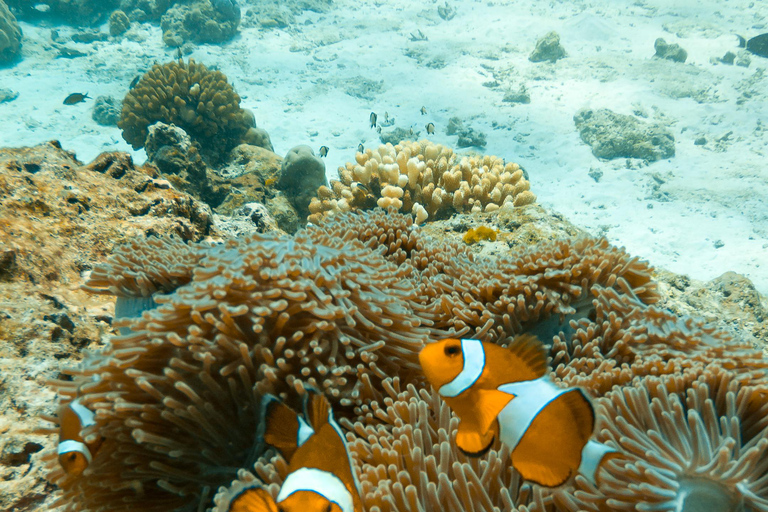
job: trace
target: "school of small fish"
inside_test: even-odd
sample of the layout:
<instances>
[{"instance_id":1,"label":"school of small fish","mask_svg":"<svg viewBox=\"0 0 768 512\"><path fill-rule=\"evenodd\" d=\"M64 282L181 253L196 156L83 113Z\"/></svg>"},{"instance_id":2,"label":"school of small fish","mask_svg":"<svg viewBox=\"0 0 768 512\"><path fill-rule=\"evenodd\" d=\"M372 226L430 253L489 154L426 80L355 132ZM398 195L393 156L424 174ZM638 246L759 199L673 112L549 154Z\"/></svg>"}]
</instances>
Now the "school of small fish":
<instances>
[{"instance_id":1,"label":"school of small fish","mask_svg":"<svg viewBox=\"0 0 768 512\"><path fill-rule=\"evenodd\" d=\"M497 441L509 446L512 465L525 480L546 487L558 487L580 474L595 485L600 484L599 471L607 461L622 456L614 449L591 439L595 423L595 412L588 397L580 388L561 388L549 378L545 347L534 335L519 335L507 348L473 339L445 339L427 344L418 355L425 378L460 420L455 442L458 449L470 457L482 457ZM303 413L299 415L276 397L268 394L262 400L262 416L265 426L264 441L279 451L288 462L288 474L275 499L260 486L237 489L225 498L224 510L231 512L362 512L360 489L344 434L335 419L327 397L311 389L304 397ZM58 450L60 464L69 475L80 475L97 453L101 440L85 442L82 430L94 423L94 414L76 399L59 409L60 435Z\"/></svg>"}]
</instances>

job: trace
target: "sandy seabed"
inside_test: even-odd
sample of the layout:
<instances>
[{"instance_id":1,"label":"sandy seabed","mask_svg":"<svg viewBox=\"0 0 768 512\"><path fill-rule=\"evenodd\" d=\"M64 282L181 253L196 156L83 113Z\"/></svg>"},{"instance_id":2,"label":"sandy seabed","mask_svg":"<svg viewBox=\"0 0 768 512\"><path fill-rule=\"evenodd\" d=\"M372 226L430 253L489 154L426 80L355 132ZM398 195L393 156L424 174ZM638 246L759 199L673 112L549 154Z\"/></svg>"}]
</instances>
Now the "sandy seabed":
<instances>
[{"instance_id":1,"label":"sandy seabed","mask_svg":"<svg viewBox=\"0 0 768 512\"><path fill-rule=\"evenodd\" d=\"M329 178L335 178L337 167L352 159L359 143L372 148L380 142L368 123L370 111L395 118L396 126L413 129L418 138L426 138L425 124L432 121L438 130L429 139L455 147L457 138L444 133L449 119L455 116L488 136L484 152L517 162L526 169L539 202L659 267L706 281L732 269L749 277L761 293L768 294L768 168L764 151L768 122L767 81L763 73L768 60L754 55L748 68L711 62L738 47L735 33L750 37L766 31L768 5L758 1L651 1L607 0L591 2L466 1L452 4L457 16L447 21L438 16L438 2L336 0L328 13L304 12L290 28L265 30L245 23L235 39L224 45L199 45L189 57L225 72L243 99L242 106L253 109L258 125L269 132L276 152L282 155L297 144L331 148L326 160ZM52 28L65 36L76 31L68 26L24 24L23 61L0 71L0 87L20 92L18 99L0 105L0 146L25 146L56 138L85 162L103 151L128 150L140 164L147 158L142 151L133 151L123 140L118 128L101 126L91 119L92 100L70 107L61 103L72 91L123 98L132 79L156 62L168 62L176 51L163 45L158 25L134 25L126 38L90 44L69 43L89 56L62 60L51 41ZM607 108L621 114L636 114L669 127L676 140L676 156L646 165L638 160L599 161L580 139L572 118L582 107ZM532 63L527 58L539 37L555 29L569 56L555 63ZM689 51L685 64L654 59L654 42L659 36ZM531 104L503 103L504 94L522 86L530 92ZM429 40L411 41L419 29ZM707 144L693 144L701 136Z\"/></svg>"}]
</instances>

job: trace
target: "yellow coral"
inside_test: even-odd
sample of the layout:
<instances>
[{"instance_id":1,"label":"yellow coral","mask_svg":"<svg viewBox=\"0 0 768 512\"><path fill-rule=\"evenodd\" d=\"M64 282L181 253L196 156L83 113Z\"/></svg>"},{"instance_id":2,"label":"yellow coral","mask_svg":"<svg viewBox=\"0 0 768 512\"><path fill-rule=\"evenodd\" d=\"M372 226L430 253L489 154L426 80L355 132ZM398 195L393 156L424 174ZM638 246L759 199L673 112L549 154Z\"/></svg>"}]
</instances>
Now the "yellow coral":
<instances>
[{"instance_id":1,"label":"yellow coral","mask_svg":"<svg viewBox=\"0 0 768 512\"><path fill-rule=\"evenodd\" d=\"M216 141L228 141L232 144L238 142L250 126L248 116L240 107L240 98L228 82L226 76L218 71L212 71L191 59L186 63L181 59L163 65L155 64L125 97L118 127L123 130L123 138L136 149L143 147L148 133L148 127L158 121L175 124L183 129L199 142L205 145L214 145Z\"/></svg>"},{"instance_id":2,"label":"yellow coral","mask_svg":"<svg viewBox=\"0 0 768 512\"><path fill-rule=\"evenodd\" d=\"M377 205L386 208L391 206L401 211L418 212L420 221L444 219L457 212L479 211L494 212L509 202L509 208L534 203L537 197L530 191L530 184L517 164L504 162L501 158L489 155L462 157L455 154L452 149L426 140L416 142L404 141L394 146L390 144L382 145L375 149L368 149L355 155L355 162L349 162L339 170L339 181L331 181L332 191L336 199L346 198L345 206L351 209L368 209ZM316 223L327 214L341 209L332 202L315 201L308 221ZM394 195L394 189L403 191Z\"/></svg>"},{"instance_id":3,"label":"yellow coral","mask_svg":"<svg viewBox=\"0 0 768 512\"><path fill-rule=\"evenodd\" d=\"M497 237L498 231L486 226L479 226L476 228L470 228L463 237L463 240L466 244L471 245L480 241L485 240L495 241Z\"/></svg>"}]
</instances>

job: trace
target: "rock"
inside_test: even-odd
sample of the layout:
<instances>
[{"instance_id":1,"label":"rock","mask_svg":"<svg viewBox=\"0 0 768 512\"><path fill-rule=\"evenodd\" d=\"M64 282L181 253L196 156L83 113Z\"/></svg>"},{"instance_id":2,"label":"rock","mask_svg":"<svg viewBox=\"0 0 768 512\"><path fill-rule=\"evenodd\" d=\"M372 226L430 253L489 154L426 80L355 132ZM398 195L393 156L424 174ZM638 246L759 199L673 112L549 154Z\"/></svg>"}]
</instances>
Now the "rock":
<instances>
[{"instance_id":1,"label":"rock","mask_svg":"<svg viewBox=\"0 0 768 512\"><path fill-rule=\"evenodd\" d=\"M624 158L637 158L649 161L670 158L675 155L674 136L666 128L659 124L653 124L642 121L633 116L618 114L606 109L595 110L591 109L581 109L574 117L574 121L583 141L591 146L594 156L605 159Z\"/></svg>"},{"instance_id":2,"label":"rock","mask_svg":"<svg viewBox=\"0 0 768 512\"><path fill-rule=\"evenodd\" d=\"M0 63L7 63L15 61L21 56L21 49L22 31L16 19L2 0L0 0Z\"/></svg>"},{"instance_id":3,"label":"rock","mask_svg":"<svg viewBox=\"0 0 768 512\"><path fill-rule=\"evenodd\" d=\"M301 218L305 219L309 214L308 206L312 198L316 196L318 187L328 184L325 172L325 163L321 158L317 157L309 146L301 145L293 148L287 153L282 163L281 172L277 184L277 188L285 193L286 197L295 208Z\"/></svg>"},{"instance_id":4,"label":"rock","mask_svg":"<svg viewBox=\"0 0 768 512\"><path fill-rule=\"evenodd\" d=\"M417 140L421 131L415 131L412 129L406 129L399 127L397 127L391 130L382 130L379 134L379 138L383 144L389 143L395 145L404 140Z\"/></svg>"},{"instance_id":5,"label":"rock","mask_svg":"<svg viewBox=\"0 0 768 512\"><path fill-rule=\"evenodd\" d=\"M470 147L484 147L486 143L486 135L469 127L465 126L462 120L456 116L449 119L446 131L447 135L458 135L457 146L461 148Z\"/></svg>"},{"instance_id":6,"label":"rock","mask_svg":"<svg viewBox=\"0 0 768 512\"><path fill-rule=\"evenodd\" d=\"M145 144L145 150L150 161L154 160L159 150L164 146L172 146L185 153L192 147L192 141L188 134L181 128L174 125L170 125L160 122L150 126Z\"/></svg>"},{"instance_id":7,"label":"rock","mask_svg":"<svg viewBox=\"0 0 768 512\"><path fill-rule=\"evenodd\" d=\"M122 102L110 96L98 96L95 100L92 115L92 119L102 126L116 126L121 116Z\"/></svg>"},{"instance_id":8,"label":"rock","mask_svg":"<svg viewBox=\"0 0 768 512\"><path fill-rule=\"evenodd\" d=\"M724 56L718 60L722 63L730 65L734 64L736 58L736 54L733 52L729 51L724 54Z\"/></svg>"},{"instance_id":9,"label":"rock","mask_svg":"<svg viewBox=\"0 0 768 512\"><path fill-rule=\"evenodd\" d=\"M272 198L268 200L267 205L268 210L274 218L280 228L288 233L293 234L301 227L302 222L296 210L288 199L283 194L279 193Z\"/></svg>"},{"instance_id":10,"label":"rock","mask_svg":"<svg viewBox=\"0 0 768 512\"><path fill-rule=\"evenodd\" d=\"M120 10L116 10L110 15L109 22L109 32L111 36L118 36L124 34L130 27L130 20L124 11Z\"/></svg>"},{"instance_id":11,"label":"rock","mask_svg":"<svg viewBox=\"0 0 768 512\"><path fill-rule=\"evenodd\" d=\"M537 41L536 45L533 51L529 56L529 60L532 62L542 62L544 61L555 62L560 59L566 57L566 53L560 42L560 37L556 32L552 31Z\"/></svg>"},{"instance_id":12,"label":"rock","mask_svg":"<svg viewBox=\"0 0 768 512\"><path fill-rule=\"evenodd\" d=\"M670 60L682 63L687 59L687 52L677 44L669 44L662 38L657 38L654 44L654 47L656 52L654 57Z\"/></svg>"},{"instance_id":13,"label":"rock","mask_svg":"<svg viewBox=\"0 0 768 512\"><path fill-rule=\"evenodd\" d=\"M214 7L212 0L196 0L187 5L177 4L170 8L161 18L161 27L163 31L163 40L167 46L178 47L189 41L199 44L208 43L221 43L229 40L236 34L240 19L240 10L224 12ZM223 2L214 2L218 5ZM234 18L229 16L236 14Z\"/></svg>"},{"instance_id":14,"label":"rock","mask_svg":"<svg viewBox=\"0 0 768 512\"><path fill-rule=\"evenodd\" d=\"M40 414L56 415L57 397L46 385L46 380L61 378L61 367L78 364L85 348L98 349L112 333L113 298L87 294L79 288L83 275L113 252L114 247L136 237L175 235L183 240L198 241L212 233L211 209L183 192L157 189L151 181L157 172L151 165L135 166L127 153L104 153L88 164L84 164L54 141L28 148L0 148L0 256L0 447L0 510L36 511L53 510L54 492L46 480L41 458L42 453L53 448L58 436L39 433L35 429L42 426Z\"/></svg>"},{"instance_id":15,"label":"rock","mask_svg":"<svg viewBox=\"0 0 768 512\"><path fill-rule=\"evenodd\" d=\"M508 91L504 96L502 100L503 102L517 104L529 104L531 100L530 95L525 86L521 85L516 91Z\"/></svg>"},{"instance_id":16,"label":"rock","mask_svg":"<svg viewBox=\"0 0 768 512\"><path fill-rule=\"evenodd\" d=\"M4 89L0 89L0 103L9 102L14 100L18 97L19 93L10 89L6 89L2 88Z\"/></svg>"}]
</instances>

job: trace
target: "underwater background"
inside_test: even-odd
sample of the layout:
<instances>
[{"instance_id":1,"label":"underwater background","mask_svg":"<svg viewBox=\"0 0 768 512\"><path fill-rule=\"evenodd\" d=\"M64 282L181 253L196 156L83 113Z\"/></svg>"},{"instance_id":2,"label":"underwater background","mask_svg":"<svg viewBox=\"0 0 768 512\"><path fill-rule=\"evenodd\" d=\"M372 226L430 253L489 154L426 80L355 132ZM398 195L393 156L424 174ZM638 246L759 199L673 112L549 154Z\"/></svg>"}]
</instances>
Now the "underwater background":
<instances>
[{"instance_id":1,"label":"underwater background","mask_svg":"<svg viewBox=\"0 0 768 512\"><path fill-rule=\"evenodd\" d=\"M218 487L258 481L278 490L287 465L253 443L259 420L232 411L258 409L252 399L266 392L289 394L322 382L342 417L365 483L365 510L456 510L633 510L646 501L672 511L676 505L636 482L679 491L695 472L725 490L709 509L692 504L683 510L768 510L765 360L761 354L768 339L768 207L767 127L768 4L758 1L394 1L300 0L0 0L0 497L0 510L129 510L202 510L213 506ZM505 344L522 332L535 332L547 345L556 381L588 389L602 418L618 417L645 400L647 424L598 423L599 440L617 445L655 427L675 438L649 418L667 413L694 439L706 431L712 448L704 454L682 447L677 456L635 439L634 466L616 467L605 490L578 481L556 491L527 486L507 465L508 453L496 448L482 461L468 460L450 447L450 410L420 378L415 358L421 343L454 334ZM205 338L224 381L238 372L239 352L213 345L244 303L266 320L259 340L239 339L254 358L238 386L215 413L240 427L239 433L186 431L187 448L210 458L203 461L137 434L171 427L113 406L116 396L145 377L123 372L128 367L160 377L170 368L141 356L162 337L163 357L198 364L174 352ZM57 403L83 394L82 383L98 373L108 384L90 399L109 444L83 478L71 478L56 467ZM258 306L240 299L235 285L255 278L267 290L283 290L281 261L294 261L300 278L314 282L323 271L339 276L315 302L339 300L328 312L287 286L284 297L310 316L289 324L266 290ZM306 376L282 351L290 332L311 332L319 361ZM391 454L378 459L384 448L413 453L411 423L435 438L418 438L424 461ZM154 300L166 308L115 311L115 297ZM355 357L328 356L324 342L351 339ZM218 465L205 448L246 453ZM657 450L674 461L651 469L643 454ZM110 457L128 460L129 468L105 462ZM253 265L275 272L261 278Z\"/></svg>"}]
</instances>

